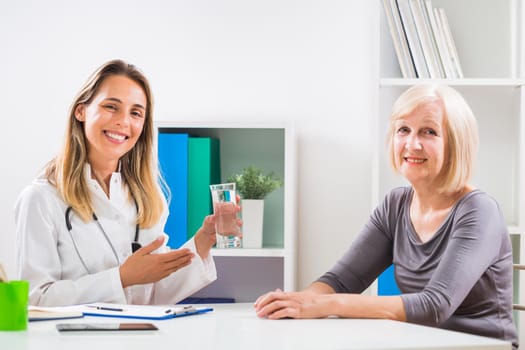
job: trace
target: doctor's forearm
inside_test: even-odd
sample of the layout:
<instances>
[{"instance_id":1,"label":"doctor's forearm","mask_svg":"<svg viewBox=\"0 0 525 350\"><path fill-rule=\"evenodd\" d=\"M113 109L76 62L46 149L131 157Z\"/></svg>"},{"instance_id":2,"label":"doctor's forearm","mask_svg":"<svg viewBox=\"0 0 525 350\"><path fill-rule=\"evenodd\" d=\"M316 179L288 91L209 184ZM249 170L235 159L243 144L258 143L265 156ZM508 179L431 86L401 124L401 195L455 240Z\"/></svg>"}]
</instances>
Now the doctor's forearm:
<instances>
[{"instance_id":1,"label":"doctor's forearm","mask_svg":"<svg viewBox=\"0 0 525 350\"><path fill-rule=\"evenodd\" d=\"M212 246L216 243L215 226L210 221L209 217L206 217L202 225L197 232L194 237L195 248L198 254L202 259L206 259L209 255Z\"/></svg>"}]
</instances>

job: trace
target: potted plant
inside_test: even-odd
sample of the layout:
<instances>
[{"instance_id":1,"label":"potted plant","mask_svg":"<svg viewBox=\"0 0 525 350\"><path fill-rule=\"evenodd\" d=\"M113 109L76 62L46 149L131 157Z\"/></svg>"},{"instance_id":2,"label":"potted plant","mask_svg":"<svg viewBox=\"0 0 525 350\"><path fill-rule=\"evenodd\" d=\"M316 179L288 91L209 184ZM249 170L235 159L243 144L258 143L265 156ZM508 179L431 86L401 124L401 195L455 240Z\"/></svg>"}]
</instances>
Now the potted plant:
<instances>
[{"instance_id":1,"label":"potted plant","mask_svg":"<svg viewBox=\"0 0 525 350\"><path fill-rule=\"evenodd\" d=\"M272 172L265 175L261 169L254 166L248 166L239 173L229 177L227 181L232 182L236 184L236 190L239 194L241 198L242 215L243 223L243 248L262 248L262 243L263 222L264 208L264 199L269 193L282 186L282 181L278 178Z\"/></svg>"}]
</instances>

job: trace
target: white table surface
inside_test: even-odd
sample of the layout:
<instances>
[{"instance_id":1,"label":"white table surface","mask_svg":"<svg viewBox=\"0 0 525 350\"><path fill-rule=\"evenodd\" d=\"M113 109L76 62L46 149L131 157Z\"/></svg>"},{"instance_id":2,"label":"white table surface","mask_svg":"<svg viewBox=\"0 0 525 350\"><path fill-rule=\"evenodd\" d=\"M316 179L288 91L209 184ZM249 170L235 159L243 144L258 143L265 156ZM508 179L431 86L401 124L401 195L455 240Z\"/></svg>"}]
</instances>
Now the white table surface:
<instances>
[{"instance_id":1,"label":"white table surface","mask_svg":"<svg viewBox=\"0 0 525 350\"><path fill-rule=\"evenodd\" d=\"M0 350L101 350L106 349L123 350L146 349L152 350L205 349L262 349L266 350L283 349L424 349L511 349L510 343L494 339L388 320L338 319L301 320L273 320L259 319L255 314L252 304L240 304L221 304L211 305L215 310L210 313L159 321L147 321L156 324L160 331L143 333L135 332L88 333L66 334L58 333L55 327L56 323L86 323L144 322L144 320L100 317L86 317L77 319L30 322L27 331L0 332Z\"/></svg>"}]
</instances>

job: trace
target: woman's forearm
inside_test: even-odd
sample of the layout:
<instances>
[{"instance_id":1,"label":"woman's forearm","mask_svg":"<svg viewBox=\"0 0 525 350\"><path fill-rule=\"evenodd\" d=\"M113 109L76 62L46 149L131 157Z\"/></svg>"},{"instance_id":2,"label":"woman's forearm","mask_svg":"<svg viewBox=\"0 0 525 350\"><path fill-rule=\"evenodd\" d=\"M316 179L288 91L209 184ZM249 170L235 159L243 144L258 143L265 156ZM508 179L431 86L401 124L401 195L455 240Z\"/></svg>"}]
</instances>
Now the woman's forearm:
<instances>
[{"instance_id":1,"label":"woman's forearm","mask_svg":"<svg viewBox=\"0 0 525 350\"><path fill-rule=\"evenodd\" d=\"M402 321L406 321L406 315L403 302L401 296L376 296L357 294L344 294L335 294L319 296L332 315L344 318L364 318L387 319Z\"/></svg>"}]
</instances>

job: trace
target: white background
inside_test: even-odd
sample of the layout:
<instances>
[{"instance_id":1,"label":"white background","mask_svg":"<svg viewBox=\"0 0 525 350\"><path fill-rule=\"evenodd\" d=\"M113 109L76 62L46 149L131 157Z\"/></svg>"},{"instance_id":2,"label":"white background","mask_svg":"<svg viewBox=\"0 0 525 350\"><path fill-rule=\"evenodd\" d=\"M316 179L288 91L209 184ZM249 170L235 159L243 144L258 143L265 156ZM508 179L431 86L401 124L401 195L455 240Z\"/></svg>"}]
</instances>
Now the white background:
<instances>
[{"instance_id":1,"label":"white background","mask_svg":"<svg viewBox=\"0 0 525 350\"><path fill-rule=\"evenodd\" d=\"M367 0L214 0L138 1L0 0L0 103L2 136L0 140L1 168L0 195L0 260L13 278L16 270L15 247L14 204L19 193L55 154L62 143L68 108L80 86L92 71L109 59L121 58L137 65L150 78L155 98L155 118L159 120L202 122L292 122L296 126L298 158L298 287L303 288L332 265L347 247L370 213L373 144L371 122L377 112L378 30L379 2Z\"/></svg>"}]
</instances>

